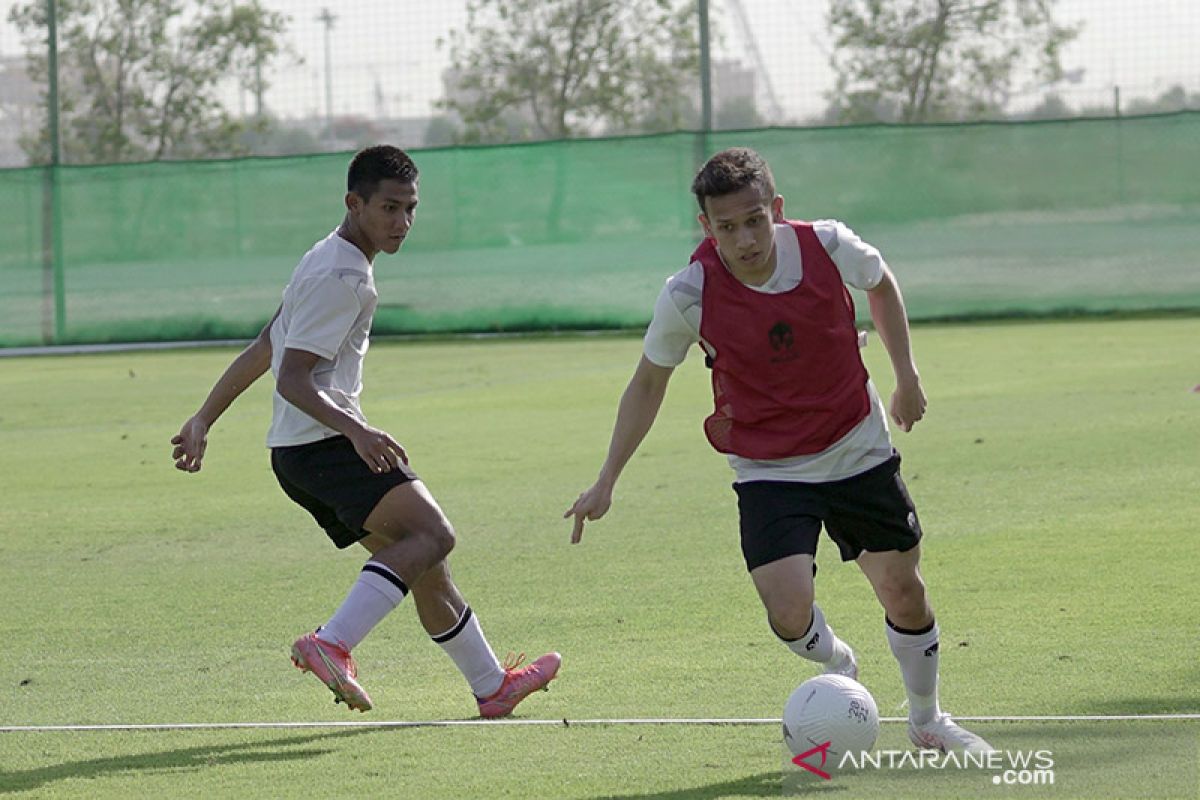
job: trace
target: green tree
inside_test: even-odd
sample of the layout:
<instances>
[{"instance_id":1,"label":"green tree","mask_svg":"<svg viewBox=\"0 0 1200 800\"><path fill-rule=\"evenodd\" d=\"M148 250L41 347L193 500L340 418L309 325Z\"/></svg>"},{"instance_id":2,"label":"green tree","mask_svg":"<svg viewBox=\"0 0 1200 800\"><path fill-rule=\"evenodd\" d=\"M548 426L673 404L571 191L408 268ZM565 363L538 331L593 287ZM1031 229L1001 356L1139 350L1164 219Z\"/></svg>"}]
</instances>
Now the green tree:
<instances>
[{"instance_id":1,"label":"green tree","mask_svg":"<svg viewBox=\"0 0 1200 800\"><path fill-rule=\"evenodd\" d=\"M1026 119L1035 120L1067 119L1076 115L1066 101L1057 92L1051 92L1043 96L1038 104L1022 117Z\"/></svg>"},{"instance_id":2,"label":"green tree","mask_svg":"<svg viewBox=\"0 0 1200 800\"><path fill-rule=\"evenodd\" d=\"M657 125L673 126L683 119L689 107L689 90L695 85L699 57L695 0L468 0L465 28L451 32L448 42L451 62L442 109L458 114L463 124L462 141L472 142L535 138L564 138L602 129L635 130L647 119Z\"/></svg>"},{"instance_id":3,"label":"green tree","mask_svg":"<svg viewBox=\"0 0 1200 800\"><path fill-rule=\"evenodd\" d=\"M1050 85L1062 79L1061 48L1078 34L1079 26L1059 24L1052 14L1056 0L831 0L827 18L833 38L831 64L838 79L829 97L835 122L852 122L883 121L917 122L950 119L976 119L1002 113L1019 77L1027 75L1040 85Z\"/></svg>"},{"instance_id":4,"label":"green tree","mask_svg":"<svg viewBox=\"0 0 1200 800\"><path fill-rule=\"evenodd\" d=\"M319 137L313 130L311 125L293 123L277 118L266 118L261 126L243 131L237 150L248 154L268 156L281 155L301 155L321 152L326 149Z\"/></svg>"},{"instance_id":5,"label":"green tree","mask_svg":"<svg viewBox=\"0 0 1200 800\"><path fill-rule=\"evenodd\" d=\"M56 19L58 29L60 142L63 160L68 163L101 163L181 157L237 155L243 151L247 128L262 127L266 120L235 120L218 98L219 84L232 80L259 97L266 88L261 77L267 66L284 52L278 43L286 27L286 16L265 9L258 0L213 3L205 0L58 0ZM8 18L21 32L27 48L28 71L32 79L47 86L46 2L31 0L13 7ZM34 164L49 161L48 127L21 142Z\"/></svg>"},{"instance_id":6,"label":"green tree","mask_svg":"<svg viewBox=\"0 0 1200 800\"><path fill-rule=\"evenodd\" d=\"M1136 99L1128 103L1124 113L1135 115L1169 112L1200 108L1200 92L1189 94L1182 85L1175 84L1160 94L1157 98L1149 99Z\"/></svg>"},{"instance_id":7,"label":"green tree","mask_svg":"<svg viewBox=\"0 0 1200 800\"><path fill-rule=\"evenodd\" d=\"M446 115L438 115L430 119L425 131L422 143L423 147L438 147L453 144L459 136L459 129L456 123Z\"/></svg>"}]
</instances>

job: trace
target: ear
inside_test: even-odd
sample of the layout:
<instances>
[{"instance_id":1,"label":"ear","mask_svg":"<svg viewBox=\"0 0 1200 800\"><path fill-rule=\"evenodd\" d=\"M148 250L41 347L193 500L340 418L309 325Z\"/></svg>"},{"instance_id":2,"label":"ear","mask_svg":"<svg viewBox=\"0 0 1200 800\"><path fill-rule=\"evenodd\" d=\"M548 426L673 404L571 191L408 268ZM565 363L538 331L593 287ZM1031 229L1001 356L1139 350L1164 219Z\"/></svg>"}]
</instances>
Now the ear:
<instances>
[{"instance_id":1,"label":"ear","mask_svg":"<svg viewBox=\"0 0 1200 800\"><path fill-rule=\"evenodd\" d=\"M773 221L776 224L784 222L784 199L782 195L777 194L772 201L771 205Z\"/></svg>"},{"instance_id":2,"label":"ear","mask_svg":"<svg viewBox=\"0 0 1200 800\"><path fill-rule=\"evenodd\" d=\"M712 233L709 222L705 214L701 213L697 217L707 238L715 238Z\"/></svg>"},{"instance_id":3,"label":"ear","mask_svg":"<svg viewBox=\"0 0 1200 800\"><path fill-rule=\"evenodd\" d=\"M344 199L345 206L350 213L356 214L360 211L363 202L361 197L356 192L347 192Z\"/></svg>"}]
</instances>

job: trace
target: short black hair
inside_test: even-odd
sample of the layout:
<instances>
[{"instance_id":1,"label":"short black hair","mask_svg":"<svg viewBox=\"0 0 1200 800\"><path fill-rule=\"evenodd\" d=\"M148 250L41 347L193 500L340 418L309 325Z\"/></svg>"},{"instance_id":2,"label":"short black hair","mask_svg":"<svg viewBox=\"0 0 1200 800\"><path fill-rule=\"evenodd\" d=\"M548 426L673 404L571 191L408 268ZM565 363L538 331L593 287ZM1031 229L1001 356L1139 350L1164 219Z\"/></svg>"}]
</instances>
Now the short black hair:
<instances>
[{"instance_id":1,"label":"short black hair","mask_svg":"<svg viewBox=\"0 0 1200 800\"><path fill-rule=\"evenodd\" d=\"M353 158L348 169L347 180L347 191L356 193L365 200L369 200L383 180L393 179L406 184L416 183L420 173L411 157L399 148L389 145L376 145L360 150Z\"/></svg>"},{"instance_id":2,"label":"short black hair","mask_svg":"<svg viewBox=\"0 0 1200 800\"><path fill-rule=\"evenodd\" d=\"M696 198L702 213L707 213L705 198L727 195L741 190L749 186L758 186L769 200L775 197L775 185L772 173L766 161L754 150L742 147L725 149L711 157L699 171L692 182L691 189Z\"/></svg>"}]
</instances>

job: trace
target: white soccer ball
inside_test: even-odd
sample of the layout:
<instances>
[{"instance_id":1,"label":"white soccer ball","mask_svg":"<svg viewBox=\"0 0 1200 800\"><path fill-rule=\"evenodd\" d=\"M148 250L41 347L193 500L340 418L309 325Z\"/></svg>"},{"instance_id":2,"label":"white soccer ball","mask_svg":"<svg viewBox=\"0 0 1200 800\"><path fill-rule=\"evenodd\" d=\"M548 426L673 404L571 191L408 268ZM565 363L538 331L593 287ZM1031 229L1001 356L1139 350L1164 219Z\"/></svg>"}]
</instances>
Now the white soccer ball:
<instances>
[{"instance_id":1,"label":"white soccer ball","mask_svg":"<svg viewBox=\"0 0 1200 800\"><path fill-rule=\"evenodd\" d=\"M789 697L783 713L783 737L793 755L798 756L818 748L826 751L826 769L837 766L845 752L857 753L870 750L876 742L880 726L877 706L870 692L860 683L848 677L835 674L823 674L803 682ZM820 763L819 751L814 754L815 763Z\"/></svg>"}]
</instances>

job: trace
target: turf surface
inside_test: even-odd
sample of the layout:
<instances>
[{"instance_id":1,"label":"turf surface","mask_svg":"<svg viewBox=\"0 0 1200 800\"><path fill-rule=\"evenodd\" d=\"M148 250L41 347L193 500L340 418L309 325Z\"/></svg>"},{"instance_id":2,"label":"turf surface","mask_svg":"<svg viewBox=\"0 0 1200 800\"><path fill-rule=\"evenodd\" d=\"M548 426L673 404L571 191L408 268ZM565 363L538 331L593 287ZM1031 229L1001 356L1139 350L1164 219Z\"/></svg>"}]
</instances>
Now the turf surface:
<instances>
[{"instance_id":1,"label":"turf surface","mask_svg":"<svg viewBox=\"0 0 1200 800\"><path fill-rule=\"evenodd\" d=\"M1195 626L1200 415L1199 319L1129 321L922 327L915 331L916 353L931 401L928 419L897 439L927 534L924 569L943 632L943 705L961 715L1197 713ZM218 423L203 472L188 476L170 469L168 440L233 354L210 350L0 360L0 469L7 499L0 509L0 632L0 725L345 720L321 686L286 663L290 639L327 618L362 564L359 552L337 553L275 486L262 444L269 413L269 385L257 385ZM705 371L696 359L679 368L658 424L623 476L612 512L573 547L560 514L600 467L618 397L640 353L637 339L605 337L421 344L377 342L368 357L365 408L372 421L396 435L460 532L453 572L498 652L561 650L564 670L552 690L521 705L519 718L775 717L792 687L813 671L772 640L740 562L730 473L698 430L708 403ZM996 787L988 775L902 770L793 785L773 726L670 726L0 734L0 792L48 796L327 796L350 791L411 797L714 798L833 792L833 796L929 796L1196 797L1198 726L1196 722L986 723L976 727L1002 749L1049 749L1057 755L1054 787ZM379 719L463 719L475 713L465 686L405 604L356 652ZM902 716L903 693L874 599L861 576L824 543L817 593L835 630L854 645L883 716ZM885 355L875 339L865 353L882 392L891 390ZM879 747L904 747L903 727L886 724Z\"/></svg>"}]
</instances>

